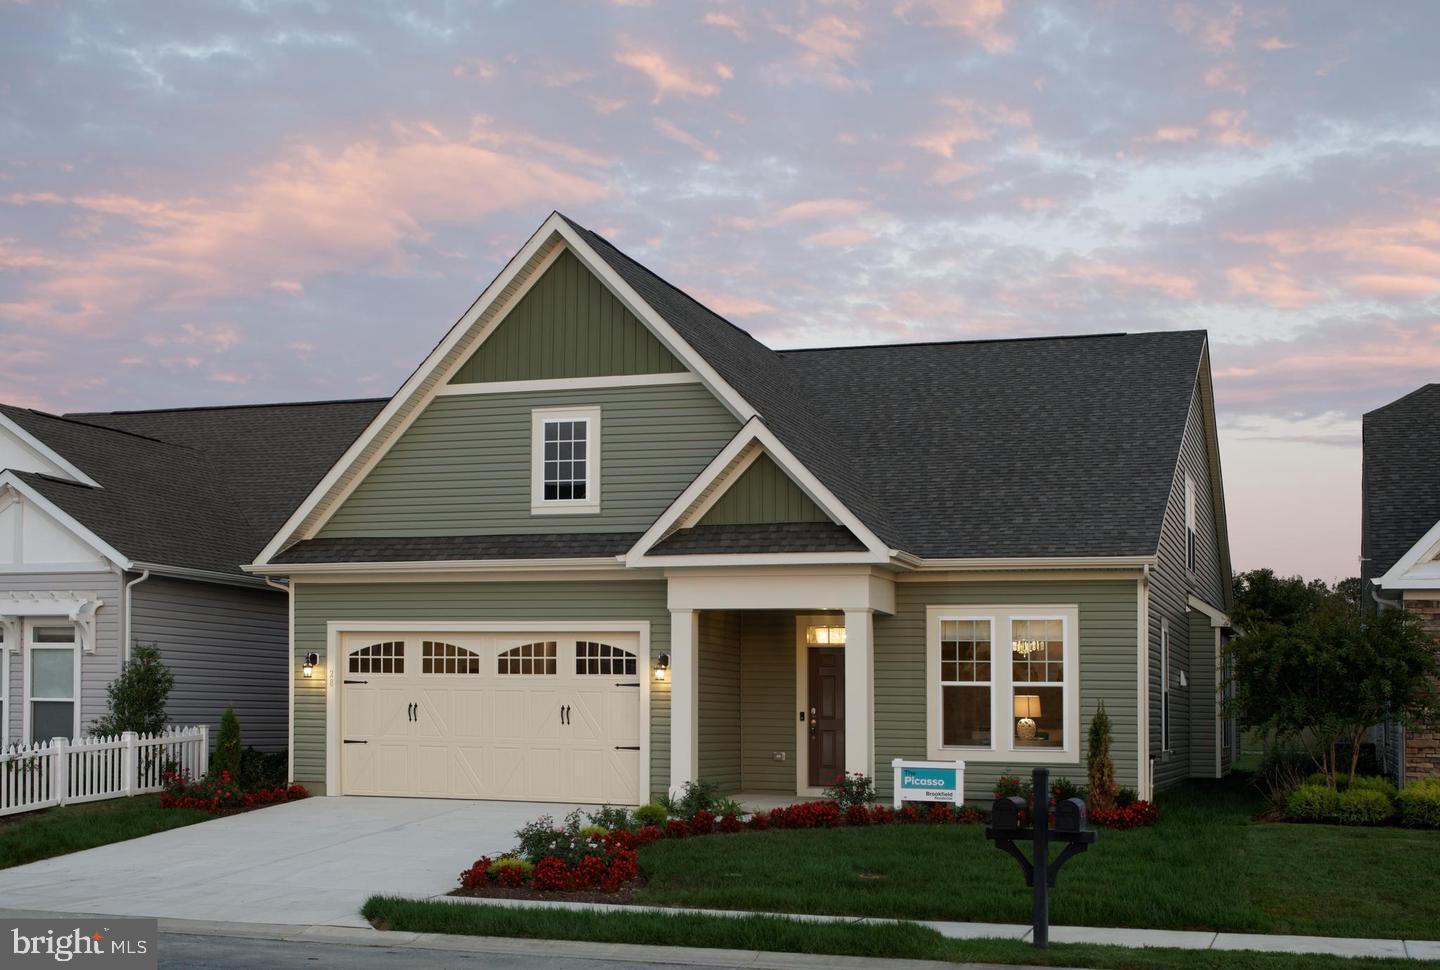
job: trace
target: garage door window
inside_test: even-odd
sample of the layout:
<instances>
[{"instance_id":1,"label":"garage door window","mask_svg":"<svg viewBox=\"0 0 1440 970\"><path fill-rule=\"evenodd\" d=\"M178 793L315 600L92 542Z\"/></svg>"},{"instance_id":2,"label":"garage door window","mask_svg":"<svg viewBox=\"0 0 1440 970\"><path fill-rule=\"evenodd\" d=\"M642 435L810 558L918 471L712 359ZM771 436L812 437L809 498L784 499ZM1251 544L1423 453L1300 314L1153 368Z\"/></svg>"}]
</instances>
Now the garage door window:
<instances>
[{"instance_id":1,"label":"garage door window","mask_svg":"<svg viewBox=\"0 0 1440 970\"><path fill-rule=\"evenodd\" d=\"M450 643L435 641L422 641L422 672L428 674L469 674L478 675L480 671L480 654Z\"/></svg>"},{"instance_id":2,"label":"garage door window","mask_svg":"<svg viewBox=\"0 0 1440 970\"><path fill-rule=\"evenodd\" d=\"M503 675L555 675L557 671L557 645L555 641L544 641L524 644L502 652L498 655L498 674Z\"/></svg>"},{"instance_id":3,"label":"garage door window","mask_svg":"<svg viewBox=\"0 0 1440 970\"><path fill-rule=\"evenodd\" d=\"M405 645L403 641L390 641L368 645L350 652L348 659L349 672L372 674L387 673L404 674L404 664Z\"/></svg>"},{"instance_id":4,"label":"garage door window","mask_svg":"<svg viewBox=\"0 0 1440 970\"><path fill-rule=\"evenodd\" d=\"M585 641L576 642L576 673L580 675L602 675L606 676L627 675L632 676L636 674L636 656L632 653L605 643Z\"/></svg>"}]
</instances>

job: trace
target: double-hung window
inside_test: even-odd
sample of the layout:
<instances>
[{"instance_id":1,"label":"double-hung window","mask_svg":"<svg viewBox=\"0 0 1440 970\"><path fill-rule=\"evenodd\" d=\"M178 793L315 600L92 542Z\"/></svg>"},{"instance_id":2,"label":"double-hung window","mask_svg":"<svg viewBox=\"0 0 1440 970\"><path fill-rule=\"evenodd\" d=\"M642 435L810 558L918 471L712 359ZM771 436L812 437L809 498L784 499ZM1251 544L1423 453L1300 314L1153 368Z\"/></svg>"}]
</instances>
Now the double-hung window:
<instances>
[{"instance_id":1,"label":"double-hung window","mask_svg":"<svg viewBox=\"0 0 1440 970\"><path fill-rule=\"evenodd\" d=\"M1187 471L1185 478L1186 559L1187 569L1193 572L1197 567L1196 493L1193 480Z\"/></svg>"},{"instance_id":2,"label":"double-hung window","mask_svg":"<svg viewBox=\"0 0 1440 970\"><path fill-rule=\"evenodd\" d=\"M1069 605L1044 607L964 607L932 606L927 609L928 697L928 754L938 760L1076 762L1079 755L1078 607Z\"/></svg>"},{"instance_id":3,"label":"double-hung window","mask_svg":"<svg viewBox=\"0 0 1440 970\"><path fill-rule=\"evenodd\" d=\"M532 411L532 514L597 513L600 509L600 409L596 407L539 409Z\"/></svg>"},{"instance_id":4,"label":"double-hung window","mask_svg":"<svg viewBox=\"0 0 1440 970\"><path fill-rule=\"evenodd\" d=\"M27 690L27 740L32 742L45 741L58 737L73 738L77 732L77 697L78 661L75 631L73 624L37 622L28 626L26 686Z\"/></svg>"}]
</instances>

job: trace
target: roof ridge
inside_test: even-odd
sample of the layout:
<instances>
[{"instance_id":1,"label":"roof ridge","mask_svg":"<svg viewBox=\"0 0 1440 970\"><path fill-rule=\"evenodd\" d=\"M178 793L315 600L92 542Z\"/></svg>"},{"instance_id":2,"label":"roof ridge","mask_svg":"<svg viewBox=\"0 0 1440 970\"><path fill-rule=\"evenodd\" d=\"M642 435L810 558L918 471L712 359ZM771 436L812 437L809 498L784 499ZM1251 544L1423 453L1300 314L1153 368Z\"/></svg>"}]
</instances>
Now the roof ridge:
<instances>
[{"instance_id":1,"label":"roof ridge","mask_svg":"<svg viewBox=\"0 0 1440 970\"><path fill-rule=\"evenodd\" d=\"M193 451L190 446L184 445L125 429L102 425L80 420L75 416L67 414L55 414L25 407L25 411L45 418L95 430L124 435L143 440Z\"/></svg>"},{"instance_id":2,"label":"roof ridge","mask_svg":"<svg viewBox=\"0 0 1440 970\"><path fill-rule=\"evenodd\" d=\"M1125 331L1073 334L1042 335L1019 337L996 337L947 340L899 341L887 343L853 344L818 347L804 347L780 349L774 352L784 355L836 351L978 344L985 343L1007 343L1095 339L1104 338L1204 332L1199 330L1183 331L1143 331L1132 333Z\"/></svg>"},{"instance_id":3,"label":"roof ridge","mask_svg":"<svg viewBox=\"0 0 1440 970\"><path fill-rule=\"evenodd\" d=\"M229 404L184 406L178 407L87 412L69 412L64 415L51 415L63 419L72 419L82 417L113 416L231 410L369 403L389 400L389 397L375 397L334 399L327 399L311 401L295 401L263 402L251 404Z\"/></svg>"}]
</instances>

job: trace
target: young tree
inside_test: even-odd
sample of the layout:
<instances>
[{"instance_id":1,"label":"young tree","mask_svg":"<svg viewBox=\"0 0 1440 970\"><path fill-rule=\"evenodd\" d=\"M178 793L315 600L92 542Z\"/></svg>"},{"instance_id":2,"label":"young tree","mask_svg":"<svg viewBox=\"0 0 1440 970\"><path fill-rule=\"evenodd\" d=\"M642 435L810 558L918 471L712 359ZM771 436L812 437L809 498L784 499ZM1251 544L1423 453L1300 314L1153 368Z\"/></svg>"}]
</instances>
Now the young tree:
<instances>
[{"instance_id":1,"label":"young tree","mask_svg":"<svg viewBox=\"0 0 1440 970\"><path fill-rule=\"evenodd\" d=\"M1088 793L1089 808L1093 811L1114 809L1117 788L1115 782L1113 762L1110 755L1111 725L1102 700L1091 723L1089 731L1087 760L1088 774Z\"/></svg>"},{"instance_id":2,"label":"young tree","mask_svg":"<svg viewBox=\"0 0 1440 970\"><path fill-rule=\"evenodd\" d=\"M168 697L174 685L174 677L164 664L157 644L133 644L131 658L125 663L119 675L108 687L108 711L91 726L92 732L99 735L118 735L127 731L155 734L165 728Z\"/></svg>"},{"instance_id":3,"label":"young tree","mask_svg":"<svg viewBox=\"0 0 1440 970\"><path fill-rule=\"evenodd\" d=\"M223 771L229 771L232 777L238 779L242 753L240 724L233 706L228 706L221 717L214 756L211 763L211 771L217 774Z\"/></svg>"},{"instance_id":4,"label":"young tree","mask_svg":"<svg viewBox=\"0 0 1440 970\"><path fill-rule=\"evenodd\" d=\"M1413 615L1395 608L1368 615L1358 608L1352 583L1342 583L1332 590L1321 583L1277 578L1267 569L1237 576L1237 625L1244 631L1228 647L1233 664L1234 698L1226 708L1248 727L1259 728L1279 740L1303 744L1333 785L1342 766L1337 763L1339 742L1349 742L1348 775L1353 781L1364 731L1387 718L1407 724L1429 724L1436 716L1435 678L1440 672L1440 653Z\"/></svg>"}]
</instances>

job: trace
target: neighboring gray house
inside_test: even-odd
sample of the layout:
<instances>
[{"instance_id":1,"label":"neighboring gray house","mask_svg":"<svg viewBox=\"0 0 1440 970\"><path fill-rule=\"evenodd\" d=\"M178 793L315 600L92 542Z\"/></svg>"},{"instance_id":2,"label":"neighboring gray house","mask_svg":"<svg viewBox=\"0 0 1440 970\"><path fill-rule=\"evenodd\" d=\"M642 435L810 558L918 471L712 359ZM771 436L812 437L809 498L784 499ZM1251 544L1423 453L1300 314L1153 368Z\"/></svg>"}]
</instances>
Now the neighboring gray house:
<instances>
[{"instance_id":1,"label":"neighboring gray house","mask_svg":"<svg viewBox=\"0 0 1440 970\"><path fill-rule=\"evenodd\" d=\"M246 743L268 751L287 747L287 595L241 571L384 402L350 402L59 415L0 404L0 746L82 734L106 711L108 687L135 642L155 642L177 680L167 712L175 723L216 725L226 705L236 706Z\"/></svg>"}]
</instances>

